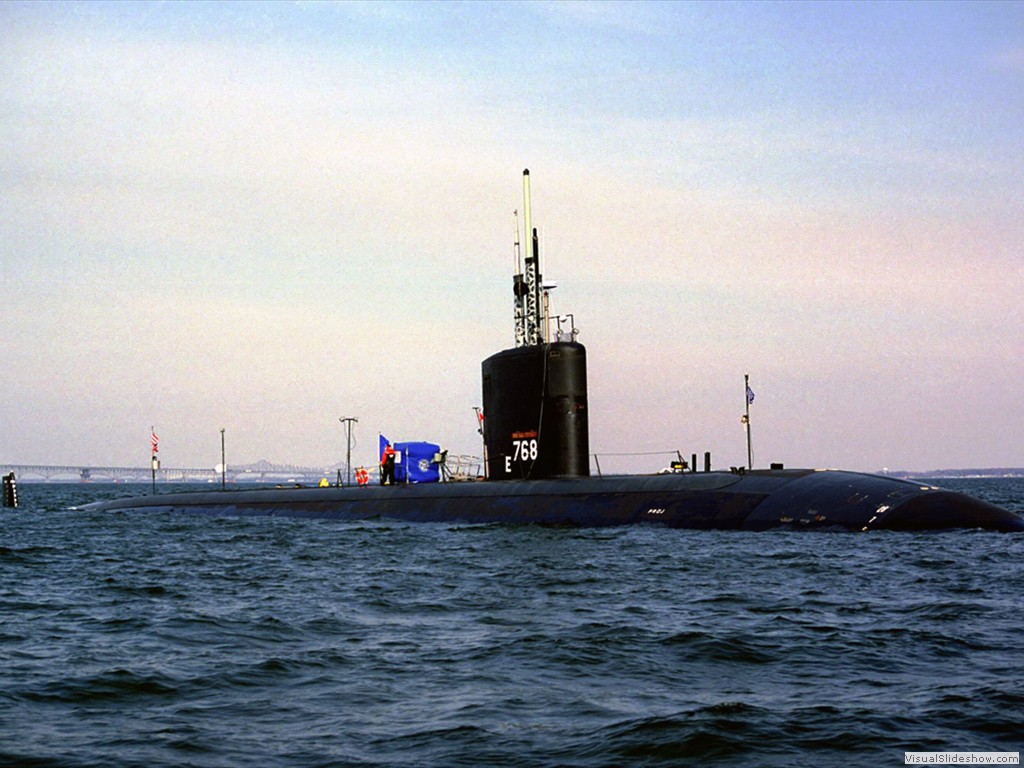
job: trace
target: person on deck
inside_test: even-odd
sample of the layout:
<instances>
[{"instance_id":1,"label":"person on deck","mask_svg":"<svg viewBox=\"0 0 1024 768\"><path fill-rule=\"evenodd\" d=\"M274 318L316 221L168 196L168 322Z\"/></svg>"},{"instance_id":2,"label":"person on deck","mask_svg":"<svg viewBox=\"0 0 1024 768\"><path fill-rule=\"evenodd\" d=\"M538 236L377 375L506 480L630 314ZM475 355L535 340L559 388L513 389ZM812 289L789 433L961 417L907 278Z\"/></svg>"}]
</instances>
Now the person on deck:
<instances>
[{"instance_id":1,"label":"person on deck","mask_svg":"<svg viewBox=\"0 0 1024 768\"><path fill-rule=\"evenodd\" d=\"M381 485L395 484L395 452L392 446L388 443L383 450L381 458Z\"/></svg>"}]
</instances>

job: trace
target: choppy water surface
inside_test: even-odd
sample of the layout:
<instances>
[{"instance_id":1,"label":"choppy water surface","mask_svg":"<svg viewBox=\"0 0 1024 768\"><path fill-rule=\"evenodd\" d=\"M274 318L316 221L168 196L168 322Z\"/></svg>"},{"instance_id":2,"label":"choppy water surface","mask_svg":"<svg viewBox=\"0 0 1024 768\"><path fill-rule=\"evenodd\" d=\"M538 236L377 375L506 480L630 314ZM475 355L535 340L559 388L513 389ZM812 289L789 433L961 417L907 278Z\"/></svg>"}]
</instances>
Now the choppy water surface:
<instances>
[{"instance_id":1,"label":"choppy water surface","mask_svg":"<svg viewBox=\"0 0 1024 768\"><path fill-rule=\"evenodd\" d=\"M146 491L108 485L20 485L21 508L0 513L0 764L28 766L662 766L675 765L796 766L903 765L903 751L1021 751L1024 746L1024 535L979 532L834 534L671 531L650 527L593 530L96 513L67 509L95 499ZM942 483L1018 510L1024 509L1024 481L991 480Z\"/></svg>"}]
</instances>

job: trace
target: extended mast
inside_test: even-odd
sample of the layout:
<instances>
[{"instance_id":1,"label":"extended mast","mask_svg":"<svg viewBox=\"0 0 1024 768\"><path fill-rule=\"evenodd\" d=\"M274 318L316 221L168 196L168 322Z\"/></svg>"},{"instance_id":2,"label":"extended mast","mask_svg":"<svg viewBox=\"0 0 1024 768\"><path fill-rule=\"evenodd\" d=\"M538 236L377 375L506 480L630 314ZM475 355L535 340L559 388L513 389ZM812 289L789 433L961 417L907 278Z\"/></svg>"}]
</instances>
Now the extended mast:
<instances>
[{"instance_id":1,"label":"extended mast","mask_svg":"<svg viewBox=\"0 0 1024 768\"><path fill-rule=\"evenodd\" d=\"M544 343L542 293L541 277L539 269L538 238L536 229L532 228L529 169L525 169L523 173L525 238L526 242L526 255L523 261L523 271L519 272L519 240L518 217L516 217L516 239L515 243L516 263L516 273L514 277L514 298L517 347L538 345Z\"/></svg>"}]
</instances>

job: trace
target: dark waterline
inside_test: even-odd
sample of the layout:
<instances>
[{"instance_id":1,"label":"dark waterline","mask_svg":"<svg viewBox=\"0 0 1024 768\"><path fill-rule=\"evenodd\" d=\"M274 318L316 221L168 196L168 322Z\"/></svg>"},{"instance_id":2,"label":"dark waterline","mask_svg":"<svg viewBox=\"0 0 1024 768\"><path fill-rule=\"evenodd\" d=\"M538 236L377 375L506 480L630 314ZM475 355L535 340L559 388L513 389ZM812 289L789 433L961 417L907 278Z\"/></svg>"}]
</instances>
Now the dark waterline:
<instances>
[{"instance_id":1,"label":"dark waterline","mask_svg":"<svg viewBox=\"0 0 1024 768\"><path fill-rule=\"evenodd\" d=\"M903 751L1019 751L1024 741L1024 689L1020 649L1024 535L974 532L870 535L672 531L650 527L586 531L529 527L372 523L79 512L67 508L125 493L125 487L93 485L21 485L22 507L0 513L0 765L535 766L700 765L825 766L903 764ZM1003 479L942 482L1019 512L1024 509L1024 481Z\"/></svg>"}]
</instances>

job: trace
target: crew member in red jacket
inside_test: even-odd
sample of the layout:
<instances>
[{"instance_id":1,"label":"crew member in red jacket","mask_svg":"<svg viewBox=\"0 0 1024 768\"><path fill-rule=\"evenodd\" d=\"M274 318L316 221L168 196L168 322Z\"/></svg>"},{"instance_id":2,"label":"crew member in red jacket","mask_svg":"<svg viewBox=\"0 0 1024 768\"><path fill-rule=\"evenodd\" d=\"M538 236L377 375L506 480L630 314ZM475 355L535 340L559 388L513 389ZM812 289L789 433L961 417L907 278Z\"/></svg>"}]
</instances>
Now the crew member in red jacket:
<instances>
[{"instance_id":1,"label":"crew member in red jacket","mask_svg":"<svg viewBox=\"0 0 1024 768\"><path fill-rule=\"evenodd\" d=\"M391 484L395 484L395 451L389 442L385 447L381 457L381 469L380 476L382 485Z\"/></svg>"}]
</instances>

